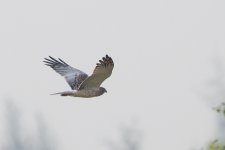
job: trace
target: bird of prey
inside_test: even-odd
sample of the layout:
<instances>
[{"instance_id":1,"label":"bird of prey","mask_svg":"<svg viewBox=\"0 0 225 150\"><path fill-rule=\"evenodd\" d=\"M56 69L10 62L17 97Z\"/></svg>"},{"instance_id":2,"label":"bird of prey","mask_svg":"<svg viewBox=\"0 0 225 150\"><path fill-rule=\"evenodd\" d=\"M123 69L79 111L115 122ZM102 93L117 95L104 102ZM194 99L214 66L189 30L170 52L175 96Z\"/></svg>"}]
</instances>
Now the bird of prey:
<instances>
[{"instance_id":1,"label":"bird of prey","mask_svg":"<svg viewBox=\"0 0 225 150\"><path fill-rule=\"evenodd\" d=\"M63 92L55 93L52 95L59 94L62 96L66 96L81 97L87 98L99 96L107 92L105 88L100 86L104 80L108 78L111 75L114 65L112 58L107 55L106 56L101 59L103 60L99 60L99 63L97 63L92 75L88 76L87 74L82 71L72 67L59 58L58 59L58 60L50 56L43 61L43 62L47 63L45 65L49 66L58 73L65 78L72 90Z\"/></svg>"}]
</instances>

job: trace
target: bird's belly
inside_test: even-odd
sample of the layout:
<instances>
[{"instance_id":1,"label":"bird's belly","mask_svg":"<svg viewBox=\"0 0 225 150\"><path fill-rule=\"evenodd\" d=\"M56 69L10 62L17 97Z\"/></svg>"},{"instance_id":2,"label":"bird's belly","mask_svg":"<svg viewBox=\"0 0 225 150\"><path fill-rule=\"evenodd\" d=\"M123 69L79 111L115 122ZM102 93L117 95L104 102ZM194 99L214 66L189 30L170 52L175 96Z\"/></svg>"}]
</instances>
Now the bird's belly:
<instances>
[{"instance_id":1,"label":"bird's belly","mask_svg":"<svg viewBox=\"0 0 225 150\"><path fill-rule=\"evenodd\" d=\"M87 98L99 96L98 94L97 96L97 92L94 90L78 90L75 94L74 96L77 97L82 97Z\"/></svg>"}]
</instances>

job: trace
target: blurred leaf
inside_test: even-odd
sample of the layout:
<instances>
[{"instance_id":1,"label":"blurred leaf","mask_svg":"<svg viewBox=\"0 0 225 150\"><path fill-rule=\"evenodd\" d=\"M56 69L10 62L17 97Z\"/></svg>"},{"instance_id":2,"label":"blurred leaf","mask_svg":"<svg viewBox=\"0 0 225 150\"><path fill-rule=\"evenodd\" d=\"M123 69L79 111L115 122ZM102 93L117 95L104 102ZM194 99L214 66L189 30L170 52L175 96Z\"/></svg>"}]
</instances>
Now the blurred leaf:
<instances>
[{"instance_id":1,"label":"blurred leaf","mask_svg":"<svg viewBox=\"0 0 225 150\"><path fill-rule=\"evenodd\" d=\"M225 110L223 110L223 114L225 117Z\"/></svg>"},{"instance_id":2,"label":"blurred leaf","mask_svg":"<svg viewBox=\"0 0 225 150\"><path fill-rule=\"evenodd\" d=\"M218 140L213 140L215 141L210 142L206 149L207 150L225 150L225 143Z\"/></svg>"},{"instance_id":3,"label":"blurred leaf","mask_svg":"<svg viewBox=\"0 0 225 150\"><path fill-rule=\"evenodd\" d=\"M219 113L223 113L224 118L225 116L225 103L224 102L222 103L218 106L213 108L213 110L214 110Z\"/></svg>"}]
</instances>

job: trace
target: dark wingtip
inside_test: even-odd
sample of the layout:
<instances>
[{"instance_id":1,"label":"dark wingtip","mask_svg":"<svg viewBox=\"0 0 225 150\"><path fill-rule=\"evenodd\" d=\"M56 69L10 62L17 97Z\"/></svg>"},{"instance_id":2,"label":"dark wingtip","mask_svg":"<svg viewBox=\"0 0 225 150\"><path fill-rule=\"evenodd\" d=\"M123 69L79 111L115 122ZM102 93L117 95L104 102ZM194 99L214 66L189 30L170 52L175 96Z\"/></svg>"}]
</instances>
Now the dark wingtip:
<instances>
[{"instance_id":1,"label":"dark wingtip","mask_svg":"<svg viewBox=\"0 0 225 150\"><path fill-rule=\"evenodd\" d=\"M57 62L59 61L54 58L50 56L48 57Z\"/></svg>"},{"instance_id":2,"label":"dark wingtip","mask_svg":"<svg viewBox=\"0 0 225 150\"><path fill-rule=\"evenodd\" d=\"M53 57L49 56L49 58L44 58L44 60L49 62L53 62L54 58ZM49 59L49 58L51 58Z\"/></svg>"},{"instance_id":3,"label":"dark wingtip","mask_svg":"<svg viewBox=\"0 0 225 150\"><path fill-rule=\"evenodd\" d=\"M52 67L52 65L50 64L46 64L44 65Z\"/></svg>"},{"instance_id":4,"label":"dark wingtip","mask_svg":"<svg viewBox=\"0 0 225 150\"><path fill-rule=\"evenodd\" d=\"M49 58L47 57L48 58L44 58L43 62L44 62L46 66L48 66L53 67L51 66L55 63L55 59L53 57L49 56Z\"/></svg>"},{"instance_id":5,"label":"dark wingtip","mask_svg":"<svg viewBox=\"0 0 225 150\"><path fill-rule=\"evenodd\" d=\"M98 61L102 64L105 63L101 60Z\"/></svg>"},{"instance_id":6,"label":"dark wingtip","mask_svg":"<svg viewBox=\"0 0 225 150\"><path fill-rule=\"evenodd\" d=\"M58 58L60 61L66 65L69 65L67 63L62 60L63 59Z\"/></svg>"},{"instance_id":7,"label":"dark wingtip","mask_svg":"<svg viewBox=\"0 0 225 150\"><path fill-rule=\"evenodd\" d=\"M54 59L52 56L49 56L49 58Z\"/></svg>"}]
</instances>

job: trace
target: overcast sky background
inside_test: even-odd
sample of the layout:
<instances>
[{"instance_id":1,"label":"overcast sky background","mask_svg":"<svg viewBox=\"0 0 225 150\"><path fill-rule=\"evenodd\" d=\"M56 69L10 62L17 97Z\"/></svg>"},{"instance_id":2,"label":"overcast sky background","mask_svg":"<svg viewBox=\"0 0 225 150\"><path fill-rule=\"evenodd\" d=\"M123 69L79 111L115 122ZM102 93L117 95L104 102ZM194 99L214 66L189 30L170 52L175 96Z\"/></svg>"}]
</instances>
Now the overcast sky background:
<instances>
[{"instance_id":1,"label":"overcast sky background","mask_svg":"<svg viewBox=\"0 0 225 150\"><path fill-rule=\"evenodd\" d=\"M5 142L6 115L4 113L6 101L12 99L21 112L18 116L21 120L25 133L35 132L36 124L34 117L37 113L42 115L51 134L56 141L59 149L68 150L74 149L81 150L104 150L108 148L104 143L105 139L117 140L120 134L118 128L123 125L136 126L143 135L143 149L172 150L186 150L201 146L206 142L215 137L217 115L211 109L211 103L201 97L198 92L206 89L207 81L215 76L213 61L218 59L224 64L225 48L225 0L191 0L187 1L173 0L152 0L148 1L142 0L137 1L119 0L110 1L96 0L67 0L61 1L57 0L21 1L9 0L0 2L0 66L1 70L0 87L0 111L0 119L1 123L0 130L0 144ZM43 65L43 58L48 56L59 57L72 66L91 74L97 61L107 53L113 58L115 65L112 76L101 85L109 92L100 97L88 99L54 96L48 94L70 89L65 80L48 67Z\"/></svg>"}]
</instances>

